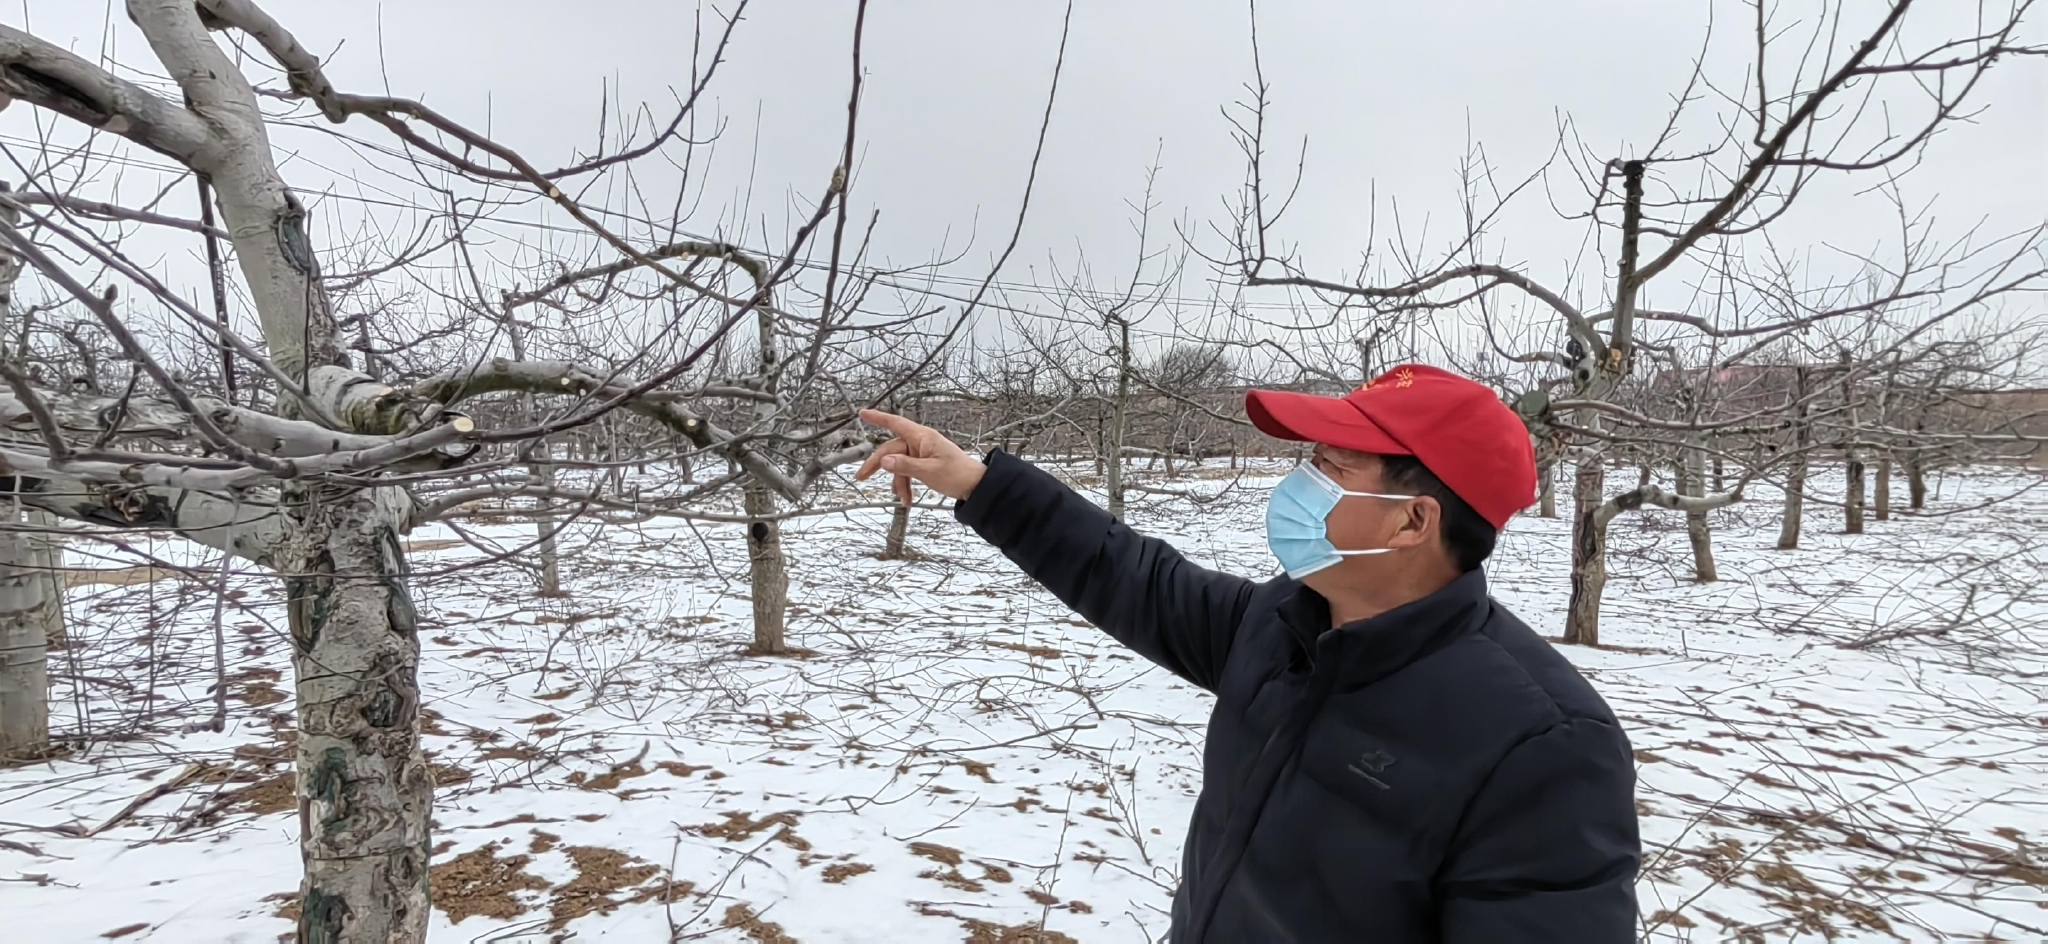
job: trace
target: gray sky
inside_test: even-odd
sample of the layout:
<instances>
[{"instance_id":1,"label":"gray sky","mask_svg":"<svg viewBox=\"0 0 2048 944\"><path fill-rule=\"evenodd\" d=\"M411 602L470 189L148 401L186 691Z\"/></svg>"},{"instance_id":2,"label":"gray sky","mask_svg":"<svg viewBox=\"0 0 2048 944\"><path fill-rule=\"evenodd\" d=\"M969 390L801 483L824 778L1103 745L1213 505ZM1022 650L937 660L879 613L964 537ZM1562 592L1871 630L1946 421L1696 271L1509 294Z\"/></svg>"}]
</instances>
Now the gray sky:
<instances>
[{"instance_id":1,"label":"gray sky","mask_svg":"<svg viewBox=\"0 0 2048 944\"><path fill-rule=\"evenodd\" d=\"M1268 143L1281 179L1306 137L1305 181L1282 232L1317 274L1337 278L1356 263L1374 228L1388 236L1395 202L1410 239L1437 250L1459 231L1456 166L1470 139L1505 179L1524 177L1546 159L1567 116L1597 158L1635 156L1659 131L1701 48L1709 13L1717 18L1709 71L1739 95L1753 23L1743 5L1612 0L1471 0L1429 3L1268 1L1258 11L1265 73L1273 91ZM1247 10L1241 1L1078 3L1040 181L1023 241L1004 278L1027 283L1085 252L1105 280L1130 266L1132 208L1156 153L1160 216L1192 220L1198 249L1225 250L1205 229L1243 177L1243 166L1219 109L1242 96L1253 74ZM672 89L687 85L694 7L652 0L419 0L388 4L269 0L263 5L329 62L329 75L341 89L418 97L552 167L591 147L604 90L663 115ZM910 263L975 242L954 274L972 277L1008 235L1049 80L1062 12L1059 4L874 0L869 11L855 209L880 209L876 261ZM843 132L852 2L768 0L749 9L709 95L726 123L691 227L732 231L732 208L746 205L747 241L775 243L789 225L791 200L812 200L834 165ZM1903 186L1910 201L1934 201L1941 233L2006 233L2048 220L2048 66L2035 59L1999 66L1977 98L1983 115L1942 135ZM1825 247L1870 251L1896 241L1889 206L1858 192L1876 180L1868 177L1823 182L1774 233L1779 251L1812 252L1817 272L1854 269ZM1540 190L1525 195L1488 241L1501 258L1559 282L1577 258L1582 291L1597 295L1599 259L1582 254L1583 225L1559 221ZM6 19L83 54L153 67L139 35L108 0L28 0ZM300 188L361 195L404 185L385 175L340 179L361 163L327 136L287 131L278 141L323 166L286 163L287 179ZM1925 29L1955 35L1970 27L1973 3L1927 3ZM1701 143L1730 106L1701 101L1680 140ZM15 139L35 133L27 107L0 114L0 133ZM1812 24L1816 3L1786 3L1776 15L1787 28ZM545 239L543 230L506 229L500 257L514 258L512 239ZM146 169L131 168L122 195L153 191ZM1577 210L1585 200L1557 173L1559 203ZM390 143L383 131L358 120L346 130L366 140ZM357 211L340 202L324 209L331 225ZM642 183L655 192L674 183L650 172Z\"/></svg>"}]
</instances>

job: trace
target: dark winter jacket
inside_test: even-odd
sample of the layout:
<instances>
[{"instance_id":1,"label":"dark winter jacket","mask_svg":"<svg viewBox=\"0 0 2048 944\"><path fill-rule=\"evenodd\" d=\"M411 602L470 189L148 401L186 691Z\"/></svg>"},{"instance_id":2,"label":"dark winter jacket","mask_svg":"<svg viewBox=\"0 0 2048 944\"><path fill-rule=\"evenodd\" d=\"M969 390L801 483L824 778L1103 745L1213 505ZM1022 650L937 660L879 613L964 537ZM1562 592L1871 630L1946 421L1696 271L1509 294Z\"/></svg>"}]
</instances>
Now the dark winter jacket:
<instances>
[{"instance_id":1,"label":"dark winter jacket","mask_svg":"<svg viewBox=\"0 0 2048 944\"><path fill-rule=\"evenodd\" d=\"M1470 572L1427 599L1333 630L1325 600L1291 579L1256 582L1207 570L1185 560L1163 541L1140 536L1033 465L996 451L979 486L956 510L958 517L1087 619L1151 660L1217 696L1204 757L1204 786L1190 823L1172 916L1173 942L1365 942L1621 944L1635 939L1634 881L1640 857L1631 749L1611 710L1565 658L1488 595L1483 572Z\"/></svg>"}]
</instances>

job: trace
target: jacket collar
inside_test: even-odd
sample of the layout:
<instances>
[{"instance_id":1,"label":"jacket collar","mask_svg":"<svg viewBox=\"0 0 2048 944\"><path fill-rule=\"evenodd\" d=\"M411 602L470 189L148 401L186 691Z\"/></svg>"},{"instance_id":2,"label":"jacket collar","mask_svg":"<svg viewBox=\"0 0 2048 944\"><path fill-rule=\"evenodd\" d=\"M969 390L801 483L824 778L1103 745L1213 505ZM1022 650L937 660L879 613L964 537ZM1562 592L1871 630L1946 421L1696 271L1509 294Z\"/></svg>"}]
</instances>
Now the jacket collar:
<instances>
[{"instance_id":1,"label":"jacket collar","mask_svg":"<svg viewBox=\"0 0 2048 944\"><path fill-rule=\"evenodd\" d=\"M1479 629L1492 609L1483 569L1472 570L1430 595L1365 620L1356 621L1331 629L1328 602L1318 593L1300 585L1280 603L1278 617L1300 647L1300 654L1322 671L1336 671L1340 687L1365 685L1389 675L1431 652L1457 636Z\"/></svg>"}]
</instances>

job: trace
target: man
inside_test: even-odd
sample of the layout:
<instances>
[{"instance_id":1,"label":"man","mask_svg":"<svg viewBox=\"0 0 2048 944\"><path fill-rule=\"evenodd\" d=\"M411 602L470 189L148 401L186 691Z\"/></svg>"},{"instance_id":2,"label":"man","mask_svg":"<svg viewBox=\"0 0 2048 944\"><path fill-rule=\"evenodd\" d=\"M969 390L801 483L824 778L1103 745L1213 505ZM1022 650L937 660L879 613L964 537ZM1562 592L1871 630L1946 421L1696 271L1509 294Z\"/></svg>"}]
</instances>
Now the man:
<instances>
[{"instance_id":1,"label":"man","mask_svg":"<svg viewBox=\"0 0 2048 944\"><path fill-rule=\"evenodd\" d=\"M1402 366L1343 398L1255 390L1246 397L1249 419L1268 436L1314 444L1313 461L1294 470L1270 496L1267 541L1287 575L1259 583L1194 566L1161 541L1140 536L1030 464L996 451L982 464L932 429L872 410L862 417L897 434L861 467L859 478L887 469L907 501L912 478L957 501L956 516L1094 624L1173 673L1217 695L1204 758L1204 787L1190 823L1170 934L1174 942L1409 942L1602 944L1635 940L1634 879L1640 858L1631 749L1612 712L1565 658L1489 596L1481 566L1509 518L1536 499L1532 444L1519 419L1483 386L1432 367Z\"/></svg>"}]
</instances>

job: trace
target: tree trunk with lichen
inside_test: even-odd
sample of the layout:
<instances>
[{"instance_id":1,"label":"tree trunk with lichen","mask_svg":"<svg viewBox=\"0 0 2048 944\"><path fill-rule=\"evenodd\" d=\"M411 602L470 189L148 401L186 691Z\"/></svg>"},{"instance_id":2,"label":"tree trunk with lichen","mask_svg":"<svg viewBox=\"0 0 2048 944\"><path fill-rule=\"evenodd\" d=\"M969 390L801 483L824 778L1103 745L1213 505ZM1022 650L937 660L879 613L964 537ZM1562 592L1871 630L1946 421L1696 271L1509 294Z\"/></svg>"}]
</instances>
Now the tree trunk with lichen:
<instances>
[{"instance_id":1,"label":"tree trunk with lichen","mask_svg":"<svg viewBox=\"0 0 2048 944\"><path fill-rule=\"evenodd\" d=\"M1606 578L1605 557L1606 524L1597 515L1604 502L1605 469L1602 457L1589 450L1578 459L1574 493L1574 517L1572 537L1572 565L1566 626L1562 639L1564 643L1594 646L1599 645L1599 619Z\"/></svg>"},{"instance_id":2,"label":"tree trunk with lichen","mask_svg":"<svg viewBox=\"0 0 2048 944\"><path fill-rule=\"evenodd\" d=\"M282 492L283 543L274 556L285 583L295 674L300 845L304 859L298 939L302 944L384 944L424 941L429 909L427 875L432 784L419 744L418 643L400 534L407 511L407 497L398 489L346 489L293 481ZM317 368L343 364L304 205L279 175L254 90L187 0L128 0L129 13L183 92L183 105L204 121L212 140L187 162L210 182L273 362L287 376L307 380ZM395 410L379 408L344 419L352 424L395 417ZM280 393L279 413L297 416L298 402ZM386 435L399 430L358 428L355 432Z\"/></svg>"},{"instance_id":3,"label":"tree trunk with lichen","mask_svg":"<svg viewBox=\"0 0 2048 944\"><path fill-rule=\"evenodd\" d=\"M295 675L300 839L305 860L299 938L303 942L423 941L429 903L427 881L432 779L419 748L418 637L400 534L404 497L392 490L336 490L297 484L286 492L285 517L291 527L295 554L282 557Z\"/></svg>"}]
</instances>

